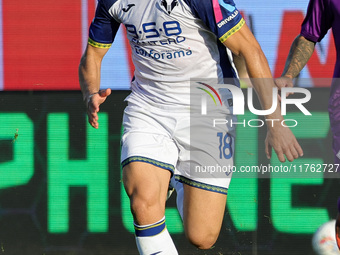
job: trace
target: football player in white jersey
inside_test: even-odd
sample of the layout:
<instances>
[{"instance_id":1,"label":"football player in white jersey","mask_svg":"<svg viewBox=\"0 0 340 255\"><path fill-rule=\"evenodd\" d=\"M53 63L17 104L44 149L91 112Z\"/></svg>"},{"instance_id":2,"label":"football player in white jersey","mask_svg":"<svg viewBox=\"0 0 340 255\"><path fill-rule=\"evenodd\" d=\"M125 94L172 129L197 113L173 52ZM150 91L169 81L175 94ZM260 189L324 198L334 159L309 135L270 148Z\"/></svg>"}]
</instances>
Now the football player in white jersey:
<instances>
[{"instance_id":1,"label":"football player in white jersey","mask_svg":"<svg viewBox=\"0 0 340 255\"><path fill-rule=\"evenodd\" d=\"M218 150L218 143L194 145L199 157L191 158L190 143L197 141L190 139L190 80L202 78L214 79L223 84L223 78L238 78L231 57L231 52L244 58L250 78L264 78L254 80L253 85L257 92L263 109L271 109L274 84L267 61L261 49L232 0L99 0L95 17L90 28L88 44L79 66L79 79L88 114L89 123L95 128L99 128L98 119L99 107L111 93L110 89L100 90L100 77L101 61L113 42L120 24L125 26L132 53L132 57L135 67L134 78L131 84L131 93L127 100L128 104L123 117L124 133L122 140L122 150L123 182L131 203L131 209L134 219L137 246L140 254L178 254L175 246L166 228L164 213L167 193L170 180L177 193L177 206L182 217L186 236L192 244L201 249L209 249L216 241L222 225L230 176L212 175L211 179L192 175L188 169L188 163L199 164L201 157L220 163L219 159L210 153L210 146ZM290 162L303 155L303 151L289 128L274 124L269 126L265 143L266 154L269 159L273 147L281 163L287 158ZM233 165L233 146L235 138L234 130L230 127L226 127L227 134L224 141L228 146L227 155L223 152L228 164ZM275 111L265 118L283 120L279 105ZM233 118L230 106L226 118ZM204 131L204 122L199 130Z\"/></svg>"}]
</instances>

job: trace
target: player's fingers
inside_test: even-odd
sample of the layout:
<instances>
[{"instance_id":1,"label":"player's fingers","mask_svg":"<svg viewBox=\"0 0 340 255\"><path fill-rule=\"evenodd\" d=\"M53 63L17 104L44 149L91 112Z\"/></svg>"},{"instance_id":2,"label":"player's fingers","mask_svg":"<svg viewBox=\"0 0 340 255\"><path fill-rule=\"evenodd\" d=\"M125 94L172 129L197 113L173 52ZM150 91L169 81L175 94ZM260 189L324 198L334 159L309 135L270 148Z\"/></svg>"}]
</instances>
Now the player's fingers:
<instances>
[{"instance_id":1,"label":"player's fingers","mask_svg":"<svg viewBox=\"0 0 340 255\"><path fill-rule=\"evenodd\" d=\"M291 159L293 160L291 160L287 158L289 161L293 161L295 159L299 158L300 155L299 150L300 148L301 150L301 148L296 140L292 142L287 149L287 153L288 155L291 154L293 158Z\"/></svg>"},{"instance_id":2,"label":"player's fingers","mask_svg":"<svg viewBox=\"0 0 340 255\"><path fill-rule=\"evenodd\" d=\"M98 114L96 113L90 113L89 118L90 116L91 121L98 121Z\"/></svg>"},{"instance_id":3,"label":"player's fingers","mask_svg":"<svg viewBox=\"0 0 340 255\"><path fill-rule=\"evenodd\" d=\"M94 121L96 122L92 122L90 123L93 128L98 129L99 126L98 122Z\"/></svg>"},{"instance_id":4,"label":"player's fingers","mask_svg":"<svg viewBox=\"0 0 340 255\"><path fill-rule=\"evenodd\" d=\"M280 162L284 163L286 160L286 159L283 153L277 153L277 156Z\"/></svg>"},{"instance_id":5,"label":"player's fingers","mask_svg":"<svg viewBox=\"0 0 340 255\"><path fill-rule=\"evenodd\" d=\"M265 153L267 157L267 159L270 159L272 154L272 147L267 140L266 138L265 145Z\"/></svg>"},{"instance_id":6,"label":"player's fingers","mask_svg":"<svg viewBox=\"0 0 340 255\"><path fill-rule=\"evenodd\" d=\"M278 101L281 102L281 96L279 92L278 95Z\"/></svg>"},{"instance_id":7,"label":"player's fingers","mask_svg":"<svg viewBox=\"0 0 340 255\"><path fill-rule=\"evenodd\" d=\"M92 127L97 128L98 128L99 124L98 123L98 117L96 116L94 117L89 117L89 122Z\"/></svg>"},{"instance_id":8,"label":"player's fingers","mask_svg":"<svg viewBox=\"0 0 340 255\"><path fill-rule=\"evenodd\" d=\"M106 90L107 95L108 97L111 93L111 89L109 88L107 89Z\"/></svg>"},{"instance_id":9,"label":"player's fingers","mask_svg":"<svg viewBox=\"0 0 340 255\"><path fill-rule=\"evenodd\" d=\"M99 111L99 106L103 103L104 103L106 99L111 93L111 89L104 89L106 90L101 90L98 92L98 96L94 97L94 100L93 101L97 111Z\"/></svg>"},{"instance_id":10,"label":"player's fingers","mask_svg":"<svg viewBox=\"0 0 340 255\"><path fill-rule=\"evenodd\" d=\"M291 146L285 153L287 160L291 162L295 160L293 159L297 159L299 156L294 146Z\"/></svg>"},{"instance_id":11,"label":"player's fingers","mask_svg":"<svg viewBox=\"0 0 340 255\"><path fill-rule=\"evenodd\" d=\"M94 122L92 121L97 121L98 119L98 114L96 112L92 111L88 111L88 115L89 121Z\"/></svg>"},{"instance_id":12,"label":"player's fingers","mask_svg":"<svg viewBox=\"0 0 340 255\"><path fill-rule=\"evenodd\" d=\"M106 97L110 95L111 94L111 90L109 87L108 89L102 90L101 90L97 93L102 97Z\"/></svg>"},{"instance_id":13,"label":"player's fingers","mask_svg":"<svg viewBox=\"0 0 340 255\"><path fill-rule=\"evenodd\" d=\"M92 127L97 129L98 127L98 122L93 120L91 121L89 121L89 122Z\"/></svg>"},{"instance_id":14,"label":"player's fingers","mask_svg":"<svg viewBox=\"0 0 340 255\"><path fill-rule=\"evenodd\" d=\"M294 86L293 81L293 80L289 78L285 78L284 83L283 82L284 86L281 87L288 87L289 88Z\"/></svg>"},{"instance_id":15,"label":"player's fingers","mask_svg":"<svg viewBox=\"0 0 340 255\"><path fill-rule=\"evenodd\" d=\"M299 156L302 157L303 155L303 150L300 145L297 141L295 141L294 146Z\"/></svg>"},{"instance_id":16,"label":"player's fingers","mask_svg":"<svg viewBox=\"0 0 340 255\"><path fill-rule=\"evenodd\" d=\"M303 156L303 152L302 149L297 141L296 140L291 143L290 144L287 148L287 149L284 150L284 154L285 154L287 159L291 162L295 159L300 158L298 157Z\"/></svg>"},{"instance_id":17,"label":"player's fingers","mask_svg":"<svg viewBox=\"0 0 340 255\"><path fill-rule=\"evenodd\" d=\"M287 87L294 87L293 81L294 80L289 78L287 82ZM293 93L292 92L292 94L293 94Z\"/></svg>"},{"instance_id":18,"label":"player's fingers","mask_svg":"<svg viewBox=\"0 0 340 255\"><path fill-rule=\"evenodd\" d=\"M99 107L101 103L99 99L98 98L98 97L93 98L95 97L91 98L90 102L89 103L89 108L90 112L97 113L98 113L100 109L99 108Z\"/></svg>"},{"instance_id":19,"label":"player's fingers","mask_svg":"<svg viewBox=\"0 0 340 255\"><path fill-rule=\"evenodd\" d=\"M294 87L293 80L294 79L288 78L284 78L286 79L285 83L285 87L290 88ZM294 94L294 92L287 92L286 94L286 98L287 97Z\"/></svg>"},{"instance_id":20,"label":"player's fingers","mask_svg":"<svg viewBox=\"0 0 340 255\"><path fill-rule=\"evenodd\" d=\"M278 158L281 163L282 161L282 163L286 161L285 155L283 151L281 150L275 150L275 154L276 153Z\"/></svg>"},{"instance_id":21,"label":"player's fingers","mask_svg":"<svg viewBox=\"0 0 340 255\"><path fill-rule=\"evenodd\" d=\"M280 77L275 79L274 80L275 84L278 88L279 89L286 87L292 87L294 86L293 81L293 79L288 77Z\"/></svg>"},{"instance_id":22,"label":"player's fingers","mask_svg":"<svg viewBox=\"0 0 340 255\"><path fill-rule=\"evenodd\" d=\"M91 100L88 105L88 110L87 108L88 113L93 114L97 114L99 111L99 103L95 101Z\"/></svg>"},{"instance_id":23,"label":"player's fingers","mask_svg":"<svg viewBox=\"0 0 340 255\"><path fill-rule=\"evenodd\" d=\"M288 92L287 94L286 92L285 98L286 98L290 95L291 95L295 94L292 92ZM282 99L282 98L280 94L278 92L278 99L280 103Z\"/></svg>"},{"instance_id":24,"label":"player's fingers","mask_svg":"<svg viewBox=\"0 0 340 255\"><path fill-rule=\"evenodd\" d=\"M88 116L88 121L92 127L97 128L98 128L98 114L97 114L99 110L99 106L96 106L96 104L92 102L90 102L88 108L87 112Z\"/></svg>"},{"instance_id":25,"label":"player's fingers","mask_svg":"<svg viewBox=\"0 0 340 255\"><path fill-rule=\"evenodd\" d=\"M276 86L280 89L282 87L283 87L284 82L283 81L282 77L274 79L274 82Z\"/></svg>"},{"instance_id":26,"label":"player's fingers","mask_svg":"<svg viewBox=\"0 0 340 255\"><path fill-rule=\"evenodd\" d=\"M286 98L289 96L294 94L294 92L287 92L286 94Z\"/></svg>"},{"instance_id":27,"label":"player's fingers","mask_svg":"<svg viewBox=\"0 0 340 255\"><path fill-rule=\"evenodd\" d=\"M91 126L95 128L98 128L98 121L94 116L90 115L88 115L88 121Z\"/></svg>"}]
</instances>

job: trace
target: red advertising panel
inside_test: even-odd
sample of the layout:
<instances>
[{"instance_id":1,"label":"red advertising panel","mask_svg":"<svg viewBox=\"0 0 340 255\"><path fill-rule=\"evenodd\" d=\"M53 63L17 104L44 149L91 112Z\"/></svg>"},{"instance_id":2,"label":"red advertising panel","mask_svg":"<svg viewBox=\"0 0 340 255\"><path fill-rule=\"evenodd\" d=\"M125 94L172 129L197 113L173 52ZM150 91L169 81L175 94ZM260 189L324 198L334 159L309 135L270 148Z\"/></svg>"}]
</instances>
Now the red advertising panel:
<instances>
[{"instance_id":1,"label":"red advertising panel","mask_svg":"<svg viewBox=\"0 0 340 255\"><path fill-rule=\"evenodd\" d=\"M47 0L33 0L29 1L19 0L0 0L0 90L79 90L77 70L82 51L86 45L89 24L94 16L96 0L57 1ZM265 53L274 76L277 77L281 75L292 42L299 33L309 0L297 1L291 3L281 0L275 0L276 6L270 0L262 0L260 6L257 1L247 0L238 0L238 6L255 35ZM125 36L125 30L117 33L114 44L103 61L101 87L117 89L113 84L120 84L119 89L129 89L134 68L131 59L131 52L129 44ZM318 87L330 85L318 82L319 78L332 78L336 56L334 41L330 31L328 36L320 43L302 72L300 77L309 79L307 85L299 83L299 86Z\"/></svg>"},{"instance_id":2,"label":"red advertising panel","mask_svg":"<svg viewBox=\"0 0 340 255\"><path fill-rule=\"evenodd\" d=\"M33 0L29 1L23 0L3 0L3 40L4 90L70 90L79 89L77 74L77 70L82 51L82 5L81 0L76 1L60 0L56 1L52 0Z\"/></svg>"}]
</instances>

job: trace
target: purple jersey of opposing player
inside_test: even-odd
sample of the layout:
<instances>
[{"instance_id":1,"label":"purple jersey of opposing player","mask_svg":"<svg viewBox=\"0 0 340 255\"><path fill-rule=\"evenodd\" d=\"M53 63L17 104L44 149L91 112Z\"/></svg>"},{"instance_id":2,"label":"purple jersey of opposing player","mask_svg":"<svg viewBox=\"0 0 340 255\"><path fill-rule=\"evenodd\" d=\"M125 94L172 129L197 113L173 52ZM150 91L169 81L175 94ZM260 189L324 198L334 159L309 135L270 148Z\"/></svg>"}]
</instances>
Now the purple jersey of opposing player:
<instances>
[{"instance_id":1,"label":"purple jersey of opposing player","mask_svg":"<svg viewBox=\"0 0 340 255\"><path fill-rule=\"evenodd\" d=\"M316 43L321 41L324 37L328 31L328 30L332 28L336 47L337 53L337 61L334 72L334 77L340 78L340 20L340 0L310 0L306 16L302 25L301 31L301 35L307 39Z\"/></svg>"},{"instance_id":2,"label":"purple jersey of opposing player","mask_svg":"<svg viewBox=\"0 0 340 255\"><path fill-rule=\"evenodd\" d=\"M340 164L340 0L310 0L306 16L302 24L301 35L307 39L316 43L321 41L331 27L332 28L337 54L336 63L334 71L330 97L328 108L330 117L331 127L333 135L333 149L335 157L335 163Z\"/></svg>"}]
</instances>

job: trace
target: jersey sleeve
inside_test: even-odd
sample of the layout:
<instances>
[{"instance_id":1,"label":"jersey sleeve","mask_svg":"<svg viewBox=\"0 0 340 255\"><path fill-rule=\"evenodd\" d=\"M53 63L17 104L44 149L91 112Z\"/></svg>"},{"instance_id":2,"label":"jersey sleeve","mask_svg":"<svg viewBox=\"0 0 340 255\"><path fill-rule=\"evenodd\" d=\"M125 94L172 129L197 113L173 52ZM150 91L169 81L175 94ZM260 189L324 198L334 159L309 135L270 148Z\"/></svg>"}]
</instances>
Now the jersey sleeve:
<instances>
[{"instance_id":1,"label":"jersey sleeve","mask_svg":"<svg viewBox=\"0 0 340 255\"><path fill-rule=\"evenodd\" d=\"M88 43L93 46L99 48L110 48L114 40L116 34L118 30L120 23L118 22L110 15L109 10L115 1L111 0L108 1L104 0L98 0L98 4L96 10L95 17L92 22L90 26Z\"/></svg>"},{"instance_id":2,"label":"jersey sleeve","mask_svg":"<svg viewBox=\"0 0 340 255\"><path fill-rule=\"evenodd\" d=\"M228 39L232 35L238 31L245 23L244 19L236 7L233 0L184 0L191 9L195 16L203 21L213 33L217 34L216 35L222 43Z\"/></svg>"},{"instance_id":3,"label":"jersey sleeve","mask_svg":"<svg viewBox=\"0 0 340 255\"><path fill-rule=\"evenodd\" d=\"M301 29L301 35L307 39L314 42L320 42L326 34L331 27L333 19L334 19L332 10L330 9L330 5L328 0L310 0L305 18L302 24Z\"/></svg>"}]
</instances>

